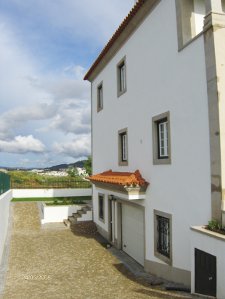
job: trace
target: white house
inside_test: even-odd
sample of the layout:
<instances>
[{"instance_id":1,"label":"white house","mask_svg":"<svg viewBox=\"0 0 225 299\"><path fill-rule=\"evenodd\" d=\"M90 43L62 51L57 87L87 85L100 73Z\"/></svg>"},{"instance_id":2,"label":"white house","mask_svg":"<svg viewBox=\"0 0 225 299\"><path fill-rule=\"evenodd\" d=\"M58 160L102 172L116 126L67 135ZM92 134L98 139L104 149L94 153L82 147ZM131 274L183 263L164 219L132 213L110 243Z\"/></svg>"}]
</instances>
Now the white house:
<instances>
[{"instance_id":1,"label":"white house","mask_svg":"<svg viewBox=\"0 0 225 299\"><path fill-rule=\"evenodd\" d=\"M94 219L100 233L116 246L124 251L144 266L145 270L164 278L190 286L193 292L225 299L224 273L225 269L225 239L223 235L210 232L203 227L212 219L222 222L224 208L225 170L225 0L139 0L105 47L84 78L91 82L92 100L92 140L93 162L93 197Z\"/></svg>"}]
</instances>

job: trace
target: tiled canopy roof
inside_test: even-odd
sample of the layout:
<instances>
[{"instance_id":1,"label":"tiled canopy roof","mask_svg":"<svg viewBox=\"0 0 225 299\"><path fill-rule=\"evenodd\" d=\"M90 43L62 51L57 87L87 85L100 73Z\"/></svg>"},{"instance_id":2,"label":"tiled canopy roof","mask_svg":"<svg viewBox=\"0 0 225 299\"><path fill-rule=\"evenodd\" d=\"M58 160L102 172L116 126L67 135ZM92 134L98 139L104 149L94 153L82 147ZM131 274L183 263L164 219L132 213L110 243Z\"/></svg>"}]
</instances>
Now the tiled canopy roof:
<instances>
[{"instance_id":1,"label":"tiled canopy roof","mask_svg":"<svg viewBox=\"0 0 225 299\"><path fill-rule=\"evenodd\" d=\"M138 169L134 172L114 172L111 170L98 174L90 176L89 178L91 181L96 182L108 183L120 185L125 186L130 186L134 185L141 186L147 186L148 184L141 175Z\"/></svg>"},{"instance_id":2,"label":"tiled canopy roof","mask_svg":"<svg viewBox=\"0 0 225 299\"><path fill-rule=\"evenodd\" d=\"M137 1L133 8L132 8L130 12L113 35L100 54L91 67L87 73L84 78L84 80L88 80L90 76L97 66L102 59L108 52L109 50L128 25L132 20L146 1L147 0L140 0L138 1Z\"/></svg>"}]
</instances>

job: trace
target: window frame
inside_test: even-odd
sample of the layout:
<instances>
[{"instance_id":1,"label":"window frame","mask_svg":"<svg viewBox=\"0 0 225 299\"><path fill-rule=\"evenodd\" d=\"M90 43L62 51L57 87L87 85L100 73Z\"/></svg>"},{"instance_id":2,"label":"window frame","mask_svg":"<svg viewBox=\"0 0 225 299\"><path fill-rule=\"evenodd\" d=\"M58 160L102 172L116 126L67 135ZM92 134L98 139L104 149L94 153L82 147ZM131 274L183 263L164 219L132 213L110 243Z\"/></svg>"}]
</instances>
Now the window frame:
<instances>
[{"instance_id":1,"label":"window frame","mask_svg":"<svg viewBox=\"0 0 225 299\"><path fill-rule=\"evenodd\" d=\"M200 32L196 33L195 19L194 15L195 11L194 6L195 8L195 0L188 1L184 1L184 2L186 6L185 8L184 5L181 0L175 0L176 10L177 35L178 41L178 51L182 50L196 39L203 34L204 30L204 26L203 24L203 28ZM184 12L184 8L185 10L185 15Z\"/></svg>"},{"instance_id":2,"label":"window frame","mask_svg":"<svg viewBox=\"0 0 225 299\"><path fill-rule=\"evenodd\" d=\"M126 61L126 57L123 57L119 62L117 65L117 96L119 97L127 91L127 70Z\"/></svg>"},{"instance_id":3,"label":"window frame","mask_svg":"<svg viewBox=\"0 0 225 299\"><path fill-rule=\"evenodd\" d=\"M171 164L171 141L170 120L170 112L168 111L166 112L153 117L152 120L152 138L153 150L153 163L154 165L167 164ZM167 135L163 135L164 138L160 138L163 136L160 134L160 128L161 124L166 124L166 130L164 126L164 134L166 131ZM162 154L162 149L166 150L166 154ZM162 146L162 144L166 145L166 149L165 146Z\"/></svg>"},{"instance_id":4,"label":"window frame","mask_svg":"<svg viewBox=\"0 0 225 299\"><path fill-rule=\"evenodd\" d=\"M103 111L103 80L99 85L98 83L97 90L97 112L101 111L102 109Z\"/></svg>"},{"instance_id":5,"label":"window frame","mask_svg":"<svg viewBox=\"0 0 225 299\"><path fill-rule=\"evenodd\" d=\"M127 166L128 164L128 130L126 127L125 129L119 130L118 133L118 153L119 165L122 166Z\"/></svg>"},{"instance_id":6,"label":"window frame","mask_svg":"<svg viewBox=\"0 0 225 299\"><path fill-rule=\"evenodd\" d=\"M161 211L155 210L154 211L154 255L161 260L170 265L172 264L172 215ZM168 253L162 251L165 249L159 250L159 241L162 242L164 237L163 234L159 235L159 229L158 231L159 224L159 220L165 221L164 220L168 221L169 228L168 229L168 234L167 238L170 240L166 241L169 243L167 245L169 249L168 248Z\"/></svg>"},{"instance_id":7,"label":"window frame","mask_svg":"<svg viewBox=\"0 0 225 299\"><path fill-rule=\"evenodd\" d=\"M98 218L101 222L105 223L105 195L101 193L98 193ZM102 201L102 207L100 210L100 201ZM102 210L102 214L100 216L100 213Z\"/></svg>"}]
</instances>

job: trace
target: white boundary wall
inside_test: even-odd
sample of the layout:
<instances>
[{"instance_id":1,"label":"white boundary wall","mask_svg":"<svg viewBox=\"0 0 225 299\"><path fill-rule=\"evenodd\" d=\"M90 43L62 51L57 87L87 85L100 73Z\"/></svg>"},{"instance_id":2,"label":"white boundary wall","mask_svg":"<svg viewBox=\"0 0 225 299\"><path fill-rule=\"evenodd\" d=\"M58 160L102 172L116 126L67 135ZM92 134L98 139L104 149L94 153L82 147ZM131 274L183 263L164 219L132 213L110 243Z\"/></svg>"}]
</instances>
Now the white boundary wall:
<instances>
[{"instance_id":1,"label":"white boundary wall","mask_svg":"<svg viewBox=\"0 0 225 299\"><path fill-rule=\"evenodd\" d=\"M10 202L12 198L12 190L9 190L0 196L0 264L1 264L6 238L8 230L9 216L9 212Z\"/></svg>"},{"instance_id":2,"label":"white boundary wall","mask_svg":"<svg viewBox=\"0 0 225 299\"><path fill-rule=\"evenodd\" d=\"M225 273L225 236L220 234L209 231L201 227L193 227L191 231L191 284L192 288L191 290L193 294L195 291L195 262L194 258L195 256L194 252L195 248L196 248L212 255L216 256L217 262L217 299L225 299L225 285L224 281Z\"/></svg>"},{"instance_id":3,"label":"white boundary wall","mask_svg":"<svg viewBox=\"0 0 225 299\"><path fill-rule=\"evenodd\" d=\"M41 212L41 223L43 224L48 223L59 222L63 222L64 219L68 219L69 216L72 216L73 213L77 213L77 211L82 209L85 205L68 205L62 206L64 205L56 206L47 206L46 204L42 203L39 205ZM89 220L93 220L91 219L86 219Z\"/></svg>"},{"instance_id":4,"label":"white boundary wall","mask_svg":"<svg viewBox=\"0 0 225 299\"><path fill-rule=\"evenodd\" d=\"M14 189L12 190L12 194L13 198L34 198L49 197L47 198L54 197L75 196L91 196L92 194L92 190L91 188L87 188L81 189L77 188L71 189L73 188L69 189Z\"/></svg>"}]
</instances>

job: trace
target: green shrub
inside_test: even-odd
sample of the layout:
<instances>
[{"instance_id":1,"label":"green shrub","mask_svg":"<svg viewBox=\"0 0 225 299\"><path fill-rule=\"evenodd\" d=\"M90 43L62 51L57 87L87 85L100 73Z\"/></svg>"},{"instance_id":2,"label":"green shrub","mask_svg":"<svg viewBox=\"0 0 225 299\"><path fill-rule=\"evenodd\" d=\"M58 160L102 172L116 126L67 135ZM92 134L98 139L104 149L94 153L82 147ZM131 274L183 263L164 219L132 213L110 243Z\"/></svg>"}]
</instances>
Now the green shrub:
<instances>
[{"instance_id":1,"label":"green shrub","mask_svg":"<svg viewBox=\"0 0 225 299\"><path fill-rule=\"evenodd\" d=\"M222 228L220 224L217 220L213 219L214 220L210 220L208 223L208 229L213 230L211 231L216 230L220 230Z\"/></svg>"}]
</instances>

